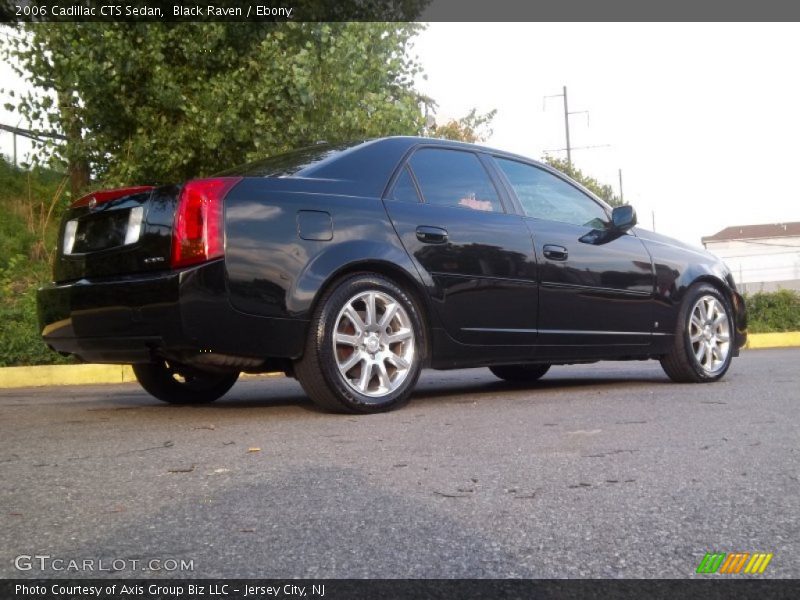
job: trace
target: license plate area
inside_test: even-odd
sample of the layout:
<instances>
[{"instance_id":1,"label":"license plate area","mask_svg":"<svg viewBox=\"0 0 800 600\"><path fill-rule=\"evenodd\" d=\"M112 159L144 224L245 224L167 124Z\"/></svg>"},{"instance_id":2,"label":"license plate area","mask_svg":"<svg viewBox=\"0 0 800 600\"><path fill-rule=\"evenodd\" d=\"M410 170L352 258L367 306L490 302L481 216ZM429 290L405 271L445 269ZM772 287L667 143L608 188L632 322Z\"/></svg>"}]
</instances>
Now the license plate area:
<instances>
[{"instance_id":1,"label":"license plate area","mask_svg":"<svg viewBox=\"0 0 800 600\"><path fill-rule=\"evenodd\" d=\"M108 211L68 221L65 226L63 242L63 252L65 256L90 253L134 244L138 242L141 234L144 209L141 205L130 209Z\"/></svg>"}]
</instances>

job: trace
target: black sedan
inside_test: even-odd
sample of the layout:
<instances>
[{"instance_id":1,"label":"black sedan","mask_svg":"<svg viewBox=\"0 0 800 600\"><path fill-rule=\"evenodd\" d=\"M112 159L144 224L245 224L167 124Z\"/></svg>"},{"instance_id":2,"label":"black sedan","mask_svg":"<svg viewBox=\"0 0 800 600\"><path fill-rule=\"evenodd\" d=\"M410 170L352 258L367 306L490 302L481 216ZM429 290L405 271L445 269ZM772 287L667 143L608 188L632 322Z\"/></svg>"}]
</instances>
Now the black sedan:
<instances>
[{"instance_id":1,"label":"black sedan","mask_svg":"<svg viewBox=\"0 0 800 600\"><path fill-rule=\"evenodd\" d=\"M746 309L728 268L714 255L637 227L632 206L612 208L557 170L523 157L478 146L426 138L396 137L338 146L318 145L178 185L101 191L82 198L69 209L62 224L53 283L38 291L42 337L53 349L92 362L132 364L142 387L161 400L177 403L204 403L222 396L243 372L283 371L298 378L311 399L326 409L355 412L382 412L407 402L422 368L489 367L500 379L533 383L553 365L609 360L659 359L669 377L679 382L712 382L721 378L746 340Z\"/></svg>"}]
</instances>

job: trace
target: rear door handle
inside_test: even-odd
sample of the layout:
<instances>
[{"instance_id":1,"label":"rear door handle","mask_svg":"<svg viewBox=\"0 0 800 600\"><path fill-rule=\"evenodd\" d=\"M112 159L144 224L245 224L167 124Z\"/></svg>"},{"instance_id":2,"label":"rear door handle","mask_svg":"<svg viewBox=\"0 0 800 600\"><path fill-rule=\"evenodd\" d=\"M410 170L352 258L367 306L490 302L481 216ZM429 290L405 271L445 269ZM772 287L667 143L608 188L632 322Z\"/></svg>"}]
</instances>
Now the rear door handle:
<instances>
[{"instance_id":1,"label":"rear door handle","mask_svg":"<svg viewBox=\"0 0 800 600\"><path fill-rule=\"evenodd\" d=\"M567 260L568 256L568 251L565 247L557 245L547 244L543 246L543 253L545 258L556 261L563 261Z\"/></svg>"},{"instance_id":2,"label":"rear door handle","mask_svg":"<svg viewBox=\"0 0 800 600\"><path fill-rule=\"evenodd\" d=\"M421 225L416 228L416 236L418 240L424 243L437 244L445 243L449 237L446 229L438 227Z\"/></svg>"}]
</instances>

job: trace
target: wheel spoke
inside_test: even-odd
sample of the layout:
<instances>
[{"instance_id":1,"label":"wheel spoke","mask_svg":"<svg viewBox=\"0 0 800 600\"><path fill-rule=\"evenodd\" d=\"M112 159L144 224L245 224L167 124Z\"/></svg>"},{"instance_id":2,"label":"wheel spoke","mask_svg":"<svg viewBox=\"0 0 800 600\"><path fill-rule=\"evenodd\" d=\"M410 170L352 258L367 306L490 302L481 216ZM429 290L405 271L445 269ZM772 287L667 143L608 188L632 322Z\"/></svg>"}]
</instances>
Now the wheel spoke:
<instances>
[{"instance_id":1,"label":"wheel spoke","mask_svg":"<svg viewBox=\"0 0 800 600\"><path fill-rule=\"evenodd\" d=\"M692 335L690 335L690 339L693 344L697 342L702 339L702 334L699 330L698 332Z\"/></svg>"},{"instance_id":2,"label":"wheel spoke","mask_svg":"<svg viewBox=\"0 0 800 600\"><path fill-rule=\"evenodd\" d=\"M407 340L411 338L413 334L410 329L401 329L391 334L386 336L386 343L390 345Z\"/></svg>"},{"instance_id":3,"label":"wheel spoke","mask_svg":"<svg viewBox=\"0 0 800 600\"><path fill-rule=\"evenodd\" d=\"M722 343L724 343L729 342L730 338L729 334L726 332L722 333L718 333L716 336L718 341Z\"/></svg>"},{"instance_id":4,"label":"wheel spoke","mask_svg":"<svg viewBox=\"0 0 800 600\"><path fill-rule=\"evenodd\" d=\"M714 359L713 351L713 347L710 343L706 343L705 348L706 352L704 362L705 367L709 370L712 368Z\"/></svg>"},{"instance_id":5,"label":"wheel spoke","mask_svg":"<svg viewBox=\"0 0 800 600\"><path fill-rule=\"evenodd\" d=\"M697 306L697 311L698 311L701 322L705 322L708 318L707 307L705 299L701 299Z\"/></svg>"},{"instance_id":6,"label":"wheel spoke","mask_svg":"<svg viewBox=\"0 0 800 600\"><path fill-rule=\"evenodd\" d=\"M337 332L334 337L337 344L343 344L349 346L355 347L359 346L360 342L360 338L357 336L347 334L339 332Z\"/></svg>"},{"instance_id":7,"label":"wheel spoke","mask_svg":"<svg viewBox=\"0 0 800 600\"><path fill-rule=\"evenodd\" d=\"M701 342L698 348L695 353L695 356L698 362L702 365L704 362L706 351L706 344Z\"/></svg>"},{"instance_id":8,"label":"wheel spoke","mask_svg":"<svg viewBox=\"0 0 800 600\"><path fill-rule=\"evenodd\" d=\"M347 317L354 327L357 333L362 333L365 329L365 324L361 317L358 313L352 306L352 304L348 304L344 310L343 316Z\"/></svg>"},{"instance_id":9,"label":"wheel spoke","mask_svg":"<svg viewBox=\"0 0 800 600\"><path fill-rule=\"evenodd\" d=\"M717 314L717 303L715 299L711 298L707 303L707 307L706 314L707 320L712 321L715 317L716 312Z\"/></svg>"},{"instance_id":10,"label":"wheel spoke","mask_svg":"<svg viewBox=\"0 0 800 600\"><path fill-rule=\"evenodd\" d=\"M340 372L345 376L355 365L364 360L365 357L363 355L360 351L354 351L344 362L339 364Z\"/></svg>"},{"instance_id":11,"label":"wheel spoke","mask_svg":"<svg viewBox=\"0 0 800 600\"><path fill-rule=\"evenodd\" d=\"M365 360L362 364L362 368L360 377L357 385L361 392L367 392L369 383L372 378L372 372L373 364Z\"/></svg>"},{"instance_id":12,"label":"wheel spoke","mask_svg":"<svg viewBox=\"0 0 800 600\"><path fill-rule=\"evenodd\" d=\"M364 301L366 308L366 312L365 325L370 326L377 324L376 315L376 298L375 293L369 292Z\"/></svg>"},{"instance_id":13,"label":"wheel spoke","mask_svg":"<svg viewBox=\"0 0 800 600\"><path fill-rule=\"evenodd\" d=\"M406 369L410 366L410 363L403 357L393 353L391 353L386 360L390 361L395 367L401 370Z\"/></svg>"},{"instance_id":14,"label":"wheel spoke","mask_svg":"<svg viewBox=\"0 0 800 600\"><path fill-rule=\"evenodd\" d=\"M398 305L396 303L392 303L387 305L384 313L380 321L379 326L381 330L385 330L389 325L397 313L398 309Z\"/></svg>"},{"instance_id":15,"label":"wheel spoke","mask_svg":"<svg viewBox=\"0 0 800 600\"><path fill-rule=\"evenodd\" d=\"M387 390L391 389L391 381L388 374L385 363L382 361L377 364L378 375L379 381L381 386Z\"/></svg>"}]
</instances>

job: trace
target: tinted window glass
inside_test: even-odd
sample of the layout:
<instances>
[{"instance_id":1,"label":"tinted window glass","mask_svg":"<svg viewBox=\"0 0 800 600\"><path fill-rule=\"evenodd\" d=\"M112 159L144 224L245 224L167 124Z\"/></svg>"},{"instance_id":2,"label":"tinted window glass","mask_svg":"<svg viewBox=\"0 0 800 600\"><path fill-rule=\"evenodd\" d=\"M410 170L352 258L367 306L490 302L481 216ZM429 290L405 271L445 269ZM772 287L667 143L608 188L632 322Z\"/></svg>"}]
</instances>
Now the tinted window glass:
<instances>
[{"instance_id":1,"label":"tinted window glass","mask_svg":"<svg viewBox=\"0 0 800 600\"><path fill-rule=\"evenodd\" d=\"M420 186L424 202L433 205L466 208L477 210L502 212L502 208L496 191L486 171L477 156L470 152L441 149L425 149L418 150L413 156L410 164Z\"/></svg>"},{"instance_id":2,"label":"tinted window glass","mask_svg":"<svg viewBox=\"0 0 800 600\"><path fill-rule=\"evenodd\" d=\"M358 145L361 141L347 144L335 145L323 143L277 155L233 168L216 174L216 176L270 177L284 177L303 174L301 172L317 165L323 161L334 157L351 147Z\"/></svg>"},{"instance_id":3,"label":"tinted window glass","mask_svg":"<svg viewBox=\"0 0 800 600\"><path fill-rule=\"evenodd\" d=\"M498 164L509 180L527 216L594 228L603 228L607 225L608 217L603 207L573 186L544 170L515 161L496 158Z\"/></svg>"},{"instance_id":4,"label":"tinted window glass","mask_svg":"<svg viewBox=\"0 0 800 600\"><path fill-rule=\"evenodd\" d=\"M396 181L391 196L392 199L396 200L416 203L419 202L419 196L415 185L412 179L407 167L405 167Z\"/></svg>"}]
</instances>

